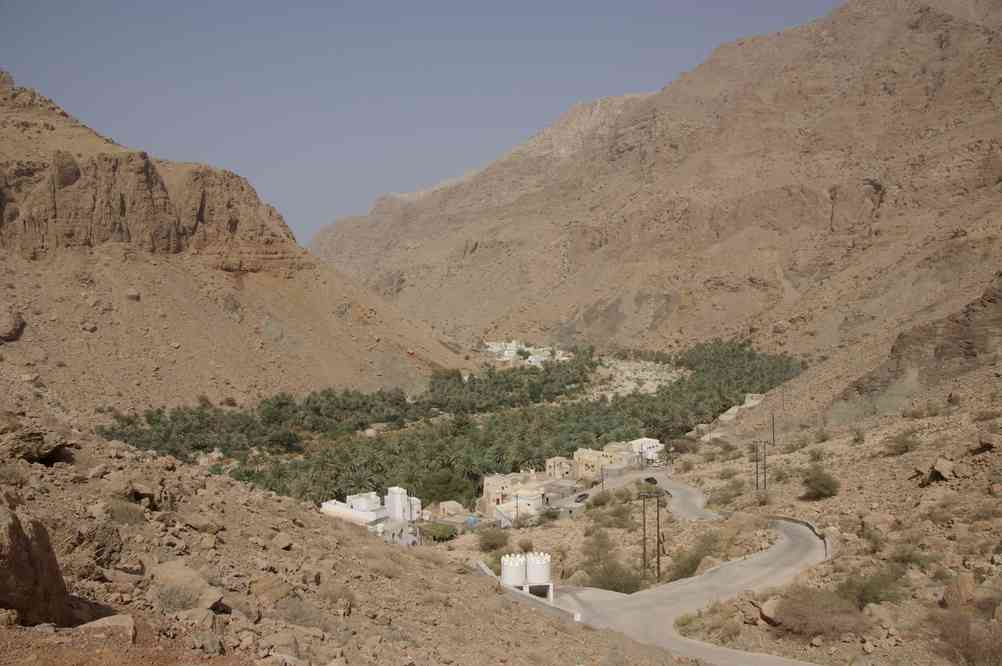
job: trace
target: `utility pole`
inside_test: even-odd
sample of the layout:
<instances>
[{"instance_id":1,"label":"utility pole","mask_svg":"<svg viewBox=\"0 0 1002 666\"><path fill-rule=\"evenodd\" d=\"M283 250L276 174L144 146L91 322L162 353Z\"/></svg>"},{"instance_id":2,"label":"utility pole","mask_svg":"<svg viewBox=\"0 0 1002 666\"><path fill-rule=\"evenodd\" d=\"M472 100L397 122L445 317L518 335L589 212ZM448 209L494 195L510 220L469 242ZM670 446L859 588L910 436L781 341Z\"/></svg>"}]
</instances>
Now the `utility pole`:
<instances>
[{"instance_id":1,"label":"utility pole","mask_svg":"<svg viewBox=\"0 0 1002 666\"><path fill-rule=\"evenodd\" d=\"M647 528L646 509L647 499L646 494L641 494L642 504L642 521L643 525L642 534L642 575L646 578L647 570Z\"/></svg>"},{"instance_id":2,"label":"utility pole","mask_svg":"<svg viewBox=\"0 0 1002 666\"><path fill-rule=\"evenodd\" d=\"M760 459L761 451L760 453L761 446L757 439L754 443L754 453L755 475L755 487L757 492L760 488Z\"/></svg>"},{"instance_id":3,"label":"utility pole","mask_svg":"<svg viewBox=\"0 0 1002 666\"><path fill-rule=\"evenodd\" d=\"M764 470L763 472L766 490L768 489L767 470L767 446L766 444L763 458ZM773 447L775 447L776 441L775 412L772 412L771 418L772 426L772 435L771 439Z\"/></svg>"},{"instance_id":4,"label":"utility pole","mask_svg":"<svg viewBox=\"0 0 1002 666\"><path fill-rule=\"evenodd\" d=\"M656 567L657 582L660 583L661 579L661 552L662 538L661 531L660 508L660 496L656 497L657 533L657 569Z\"/></svg>"},{"instance_id":5,"label":"utility pole","mask_svg":"<svg viewBox=\"0 0 1002 666\"><path fill-rule=\"evenodd\" d=\"M605 490L605 485L604 470L604 466L603 464L600 468L602 491L603 493Z\"/></svg>"}]
</instances>

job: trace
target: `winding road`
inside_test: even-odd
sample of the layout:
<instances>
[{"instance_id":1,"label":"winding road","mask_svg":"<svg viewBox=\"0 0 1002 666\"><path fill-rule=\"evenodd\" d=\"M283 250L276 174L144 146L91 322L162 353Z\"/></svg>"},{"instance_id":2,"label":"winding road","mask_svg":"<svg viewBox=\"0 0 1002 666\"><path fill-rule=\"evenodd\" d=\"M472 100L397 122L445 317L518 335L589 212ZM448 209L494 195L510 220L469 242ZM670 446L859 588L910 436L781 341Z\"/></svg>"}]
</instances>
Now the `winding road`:
<instances>
[{"instance_id":1,"label":"winding road","mask_svg":"<svg viewBox=\"0 0 1002 666\"><path fill-rule=\"evenodd\" d=\"M726 563L701 575L662 585L629 595L591 588L566 588L557 590L556 605L570 613L580 613L582 621L592 626L613 629L641 642L665 648L677 656L696 658L717 666L812 666L808 663L765 654L744 652L684 638L675 631L674 622L679 616L703 609L715 601L730 599L747 590L762 590L788 583L800 573L826 559L825 545L808 526L784 519L775 519L771 525L779 534L779 540L768 549L748 557ZM659 484L672 494L671 510L679 519L715 521L720 516L705 509L705 497L700 490L672 481L665 472L647 474L658 478Z\"/></svg>"}]
</instances>

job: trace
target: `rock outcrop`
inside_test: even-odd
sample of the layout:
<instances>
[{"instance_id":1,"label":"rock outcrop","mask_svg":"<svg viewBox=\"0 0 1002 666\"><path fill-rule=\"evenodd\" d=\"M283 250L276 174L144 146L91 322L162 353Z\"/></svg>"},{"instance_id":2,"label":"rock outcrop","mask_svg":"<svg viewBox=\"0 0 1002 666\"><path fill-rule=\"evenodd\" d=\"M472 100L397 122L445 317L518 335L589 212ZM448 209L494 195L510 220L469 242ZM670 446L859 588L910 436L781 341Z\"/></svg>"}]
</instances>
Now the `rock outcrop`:
<instances>
[{"instance_id":1,"label":"rock outcrop","mask_svg":"<svg viewBox=\"0 0 1002 666\"><path fill-rule=\"evenodd\" d=\"M111 242L124 243L154 254L194 253L208 256L211 265L230 271L255 271L272 268L298 268L313 262L297 243L278 211L260 201L248 181L230 172L194 164L157 161L143 151L131 151L99 136L73 119L50 100L29 89L16 87L8 74L0 92L0 134L9 145L0 151L0 251L16 252L33 260L67 247L90 247Z\"/></svg>"},{"instance_id":2,"label":"rock outcrop","mask_svg":"<svg viewBox=\"0 0 1002 666\"><path fill-rule=\"evenodd\" d=\"M0 608L16 610L20 624L31 625L43 623L68 624L72 622L70 603L63 577L46 529L38 520L28 520L26 531L17 514L4 506L0 506Z\"/></svg>"}]
</instances>

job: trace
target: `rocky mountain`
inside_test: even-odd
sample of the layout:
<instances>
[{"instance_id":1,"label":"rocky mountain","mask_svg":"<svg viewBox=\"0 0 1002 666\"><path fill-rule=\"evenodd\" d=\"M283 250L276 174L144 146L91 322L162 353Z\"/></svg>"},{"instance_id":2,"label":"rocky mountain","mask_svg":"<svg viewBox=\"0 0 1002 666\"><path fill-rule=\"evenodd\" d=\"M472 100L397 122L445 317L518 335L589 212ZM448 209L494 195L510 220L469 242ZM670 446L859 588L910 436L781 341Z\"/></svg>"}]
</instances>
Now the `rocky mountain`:
<instances>
[{"instance_id":1,"label":"rocky mountain","mask_svg":"<svg viewBox=\"0 0 1002 666\"><path fill-rule=\"evenodd\" d=\"M314 238L313 251L378 291L405 311L467 341L510 336L662 349L717 335L748 335L762 348L782 348L819 361L850 349L886 349L901 330L951 314L980 293L1002 260L999 210L1002 199L1002 14L997 3L977 0L851 0L825 17L798 28L723 45L704 63L658 92L576 105L550 127L479 172L418 194L381 197L366 216L339 220Z\"/></svg>"},{"instance_id":2,"label":"rocky mountain","mask_svg":"<svg viewBox=\"0 0 1002 666\"><path fill-rule=\"evenodd\" d=\"M425 326L409 323L395 310L333 269L320 265L298 245L278 211L260 200L249 182L233 173L198 164L168 162L123 147L95 133L36 91L15 86L9 74L0 78L0 330L0 384L6 409L20 409L41 402L79 413L114 405L121 409L157 404L191 403L201 394L214 401L250 399L282 390L300 391L329 386L417 386L433 367L463 363Z\"/></svg>"}]
</instances>

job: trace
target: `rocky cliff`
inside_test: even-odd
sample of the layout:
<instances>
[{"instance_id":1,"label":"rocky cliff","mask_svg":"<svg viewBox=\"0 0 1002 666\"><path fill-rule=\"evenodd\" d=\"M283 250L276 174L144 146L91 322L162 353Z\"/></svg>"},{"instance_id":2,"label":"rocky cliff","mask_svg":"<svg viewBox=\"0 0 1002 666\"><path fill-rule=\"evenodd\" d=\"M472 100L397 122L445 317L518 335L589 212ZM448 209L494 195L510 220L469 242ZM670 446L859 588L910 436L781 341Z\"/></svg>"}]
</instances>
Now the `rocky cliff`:
<instances>
[{"instance_id":1,"label":"rocky cliff","mask_svg":"<svg viewBox=\"0 0 1002 666\"><path fill-rule=\"evenodd\" d=\"M7 145L0 147L0 249L34 259L70 246L91 247L109 242L127 243L152 254L196 254L208 257L212 265L229 271L255 271L267 268L296 268L312 262L299 246L278 211L261 201L247 180L229 172L195 164L181 164L155 160L145 152L128 150L94 133L67 114L52 101L29 89L15 87L9 74L0 79L0 129Z\"/></svg>"}]
</instances>

